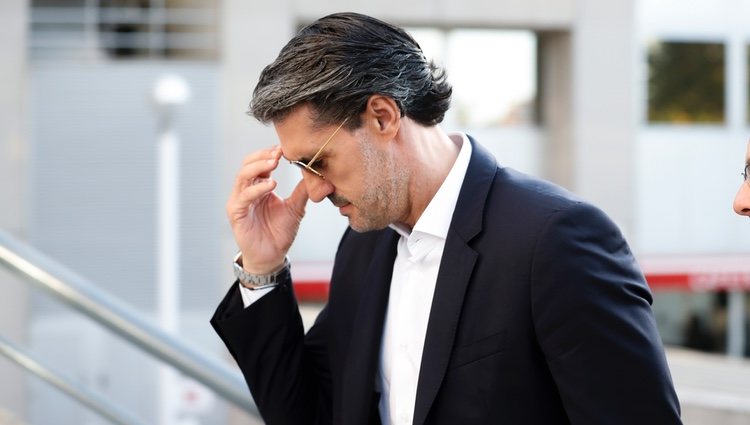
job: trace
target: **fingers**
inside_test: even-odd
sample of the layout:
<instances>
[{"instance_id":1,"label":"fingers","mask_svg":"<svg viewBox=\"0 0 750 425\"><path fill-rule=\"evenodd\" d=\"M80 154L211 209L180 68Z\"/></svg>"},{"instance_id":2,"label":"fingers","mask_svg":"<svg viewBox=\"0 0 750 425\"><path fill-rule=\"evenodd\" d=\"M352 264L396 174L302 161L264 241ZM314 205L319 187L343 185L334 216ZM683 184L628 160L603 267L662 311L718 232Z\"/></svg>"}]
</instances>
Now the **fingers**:
<instances>
[{"instance_id":1,"label":"fingers","mask_svg":"<svg viewBox=\"0 0 750 425\"><path fill-rule=\"evenodd\" d=\"M304 216L306 204L309 199L306 186L304 180L300 180L297 184L287 200L286 199L287 204L293 213L300 219Z\"/></svg>"},{"instance_id":2,"label":"fingers","mask_svg":"<svg viewBox=\"0 0 750 425\"><path fill-rule=\"evenodd\" d=\"M246 208L253 202L271 192L276 188L277 182L271 178L261 180L250 186L245 187L238 195L236 199L239 208Z\"/></svg>"},{"instance_id":3,"label":"fingers","mask_svg":"<svg viewBox=\"0 0 750 425\"><path fill-rule=\"evenodd\" d=\"M276 181L270 178L258 181L257 183L246 187L242 190L231 195L226 205L226 211L231 223L234 223L246 217L249 213L252 205L272 192L276 187Z\"/></svg>"},{"instance_id":4,"label":"fingers","mask_svg":"<svg viewBox=\"0 0 750 425\"><path fill-rule=\"evenodd\" d=\"M279 159L281 155L281 150L280 146L276 145L265 149L254 152L246 156L243 160L243 166L248 164L262 159L271 158Z\"/></svg>"},{"instance_id":5,"label":"fingers","mask_svg":"<svg viewBox=\"0 0 750 425\"><path fill-rule=\"evenodd\" d=\"M242 167L238 173L235 182L234 191L235 197L248 186L254 185L262 179L266 179L270 177L270 173L278 166L281 154L281 150L277 147L267 149L252 153L245 158Z\"/></svg>"},{"instance_id":6,"label":"fingers","mask_svg":"<svg viewBox=\"0 0 750 425\"><path fill-rule=\"evenodd\" d=\"M257 200L274 190L276 186L276 182L270 177L271 172L278 166L278 161L281 155L279 147L276 146L252 153L245 158L242 167L236 177L234 186L227 203L226 207L227 213L233 222L247 215L250 205Z\"/></svg>"}]
</instances>

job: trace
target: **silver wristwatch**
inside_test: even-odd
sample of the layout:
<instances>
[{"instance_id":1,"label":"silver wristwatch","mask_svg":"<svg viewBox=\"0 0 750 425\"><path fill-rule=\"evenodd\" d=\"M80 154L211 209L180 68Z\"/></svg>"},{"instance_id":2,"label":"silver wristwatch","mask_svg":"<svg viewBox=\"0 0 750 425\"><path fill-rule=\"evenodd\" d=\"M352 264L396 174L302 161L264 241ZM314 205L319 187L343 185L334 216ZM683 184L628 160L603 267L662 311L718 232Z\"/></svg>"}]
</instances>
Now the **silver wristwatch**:
<instances>
[{"instance_id":1,"label":"silver wristwatch","mask_svg":"<svg viewBox=\"0 0 750 425\"><path fill-rule=\"evenodd\" d=\"M233 261L233 268L235 276L245 288L252 290L258 290L276 286L281 283L289 271L290 264L286 257L281 268L269 274L252 274L245 271L242 264L241 252L238 252Z\"/></svg>"}]
</instances>

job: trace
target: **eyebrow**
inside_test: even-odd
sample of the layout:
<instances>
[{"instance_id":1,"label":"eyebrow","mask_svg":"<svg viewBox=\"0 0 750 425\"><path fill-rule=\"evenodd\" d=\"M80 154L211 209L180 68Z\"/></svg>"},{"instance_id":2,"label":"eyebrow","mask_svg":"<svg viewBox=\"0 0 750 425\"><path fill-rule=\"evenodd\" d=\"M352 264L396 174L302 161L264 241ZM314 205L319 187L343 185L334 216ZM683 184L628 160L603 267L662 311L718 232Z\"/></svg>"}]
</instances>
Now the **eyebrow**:
<instances>
[{"instance_id":1,"label":"eyebrow","mask_svg":"<svg viewBox=\"0 0 750 425\"><path fill-rule=\"evenodd\" d=\"M305 164L308 164L309 162L315 154L313 153L312 155L308 156L302 156L296 160ZM319 157L320 159L320 156Z\"/></svg>"},{"instance_id":2,"label":"eyebrow","mask_svg":"<svg viewBox=\"0 0 750 425\"><path fill-rule=\"evenodd\" d=\"M314 152L311 156L305 156L301 157L296 160L303 163L308 164L312 158L315 154ZM317 161L328 156L328 153L324 151L320 152L316 160ZM321 148L320 147L319 145L317 149Z\"/></svg>"}]
</instances>

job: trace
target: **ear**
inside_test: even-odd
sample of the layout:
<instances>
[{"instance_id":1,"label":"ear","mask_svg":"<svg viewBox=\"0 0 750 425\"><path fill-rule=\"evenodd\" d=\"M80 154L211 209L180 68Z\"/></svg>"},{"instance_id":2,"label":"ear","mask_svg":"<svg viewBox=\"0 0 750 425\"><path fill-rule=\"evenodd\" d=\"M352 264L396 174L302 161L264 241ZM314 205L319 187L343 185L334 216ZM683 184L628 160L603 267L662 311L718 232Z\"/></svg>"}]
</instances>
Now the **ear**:
<instances>
[{"instance_id":1,"label":"ear","mask_svg":"<svg viewBox=\"0 0 750 425\"><path fill-rule=\"evenodd\" d=\"M393 139L398 132L401 121L401 112L396 102L392 98L378 94L370 96L367 102L364 116L366 125L370 126L371 130L384 139L389 140Z\"/></svg>"}]
</instances>

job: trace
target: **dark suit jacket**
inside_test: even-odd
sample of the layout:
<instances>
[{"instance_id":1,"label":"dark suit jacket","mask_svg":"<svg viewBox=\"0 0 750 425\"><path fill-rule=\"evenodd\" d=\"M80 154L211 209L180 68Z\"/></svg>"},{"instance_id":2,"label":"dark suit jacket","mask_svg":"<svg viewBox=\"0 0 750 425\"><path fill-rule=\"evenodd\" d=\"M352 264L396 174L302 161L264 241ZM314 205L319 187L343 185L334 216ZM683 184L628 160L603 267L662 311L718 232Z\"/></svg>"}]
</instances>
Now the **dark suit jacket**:
<instances>
[{"instance_id":1,"label":"dark suit jacket","mask_svg":"<svg viewBox=\"0 0 750 425\"><path fill-rule=\"evenodd\" d=\"M650 305L652 296L622 234L605 214L558 187L496 165L495 159L472 139L473 152L445 244L427 330L414 415L414 424L506 424L521 425L590 424L657 425L680 424L679 407ZM306 336L289 280L245 310L235 283L218 308L211 322L241 368L262 415L268 424L377 424L378 394L374 392L379 352L398 235L391 229L360 234L348 229L340 242L332 275L329 302Z\"/></svg>"}]
</instances>

